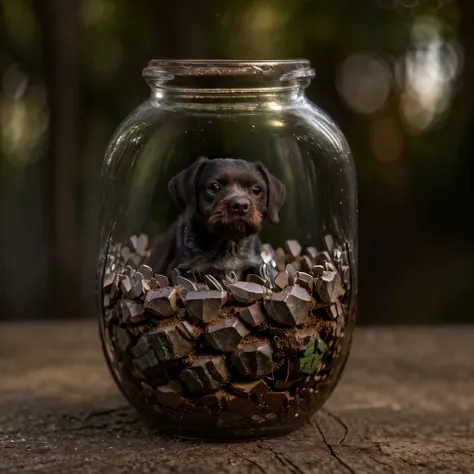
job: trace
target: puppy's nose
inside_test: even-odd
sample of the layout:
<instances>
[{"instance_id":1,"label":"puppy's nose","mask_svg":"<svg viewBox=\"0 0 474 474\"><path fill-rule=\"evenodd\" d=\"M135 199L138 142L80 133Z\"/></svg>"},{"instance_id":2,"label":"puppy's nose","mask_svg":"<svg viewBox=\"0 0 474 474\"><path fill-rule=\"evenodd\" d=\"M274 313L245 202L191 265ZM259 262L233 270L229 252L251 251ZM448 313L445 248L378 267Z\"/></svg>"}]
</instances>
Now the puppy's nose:
<instances>
[{"instance_id":1,"label":"puppy's nose","mask_svg":"<svg viewBox=\"0 0 474 474\"><path fill-rule=\"evenodd\" d=\"M248 211L250 206L250 202L247 198L243 197L237 197L232 199L229 203L229 208L230 206L231 211L237 214L244 214Z\"/></svg>"}]
</instances>

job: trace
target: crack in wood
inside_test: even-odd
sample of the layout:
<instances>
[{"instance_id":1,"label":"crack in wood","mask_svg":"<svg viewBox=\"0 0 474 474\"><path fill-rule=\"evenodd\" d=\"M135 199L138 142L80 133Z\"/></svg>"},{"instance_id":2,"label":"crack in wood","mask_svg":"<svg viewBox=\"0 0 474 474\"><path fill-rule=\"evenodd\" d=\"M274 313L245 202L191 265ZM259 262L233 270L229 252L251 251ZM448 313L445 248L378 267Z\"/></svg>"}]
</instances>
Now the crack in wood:
<instances>
[{"instance_id":1,"label":"crack in wood","mask_svg":"<svg viewBox=\"0 0 474 474\"><path fill-rule=\"evenodd\" d=\"M278 460L282 465L297 474L307 474L303 470L292 461L285 456L284 454L275 452L275 450L270 446L266 446L263 441L258 443L257 442L258 447L264 450L271 452Z\"/></svg>"},{"instance_id":2,"label":"crack in wood","mask_svg":"<svg viewBox=\"0 0 474 474\"><path fill-rule=\"evenodd\" d=\"M385 466L388 468L389 468L390 472L395 474L395 469L391 464L383 462L373 455L370 451L366 451L366 454L376 463L380 465ZM378 447L380 451L381 453L380 447Z\"/></svg>"},{"instance_id":3,"label":"crack in wood","mask_svg":"<svg viewBox=\"0 0 474 474\"><path fill-rule=\"evenodd\" d=\"M104 416L117 413L118 414L119 409L115 408L110 408L112 409L106 409L93 411L85 416L85 417L82 421L86 422L93 418Z\"/></svg>"},{"instance_id":4,"label":"crack in wood","mask_svg":"<svg viewBox=\"0 0 474 474\"><path fill-rule=\"evenodd\" d=\"M323 441L327 447L331 455L332 456L343 466L352 474L356 474L356 472L348 465L341 459L339 457L335 451L332 445L328 442L324 433L317 420L313 420L316 427L321 435Z\"/></svg>"},{"instance_id":5,"label":"crack in wood","mask_svg":"<svg viewBox=\"0 0 474 474\"><path fill-rule=\"evenodd\" d=\"M259 471L263 473L264 474L266 473L266 470L260 466L257 462L240 453L236 452L231 449L230 449L229 445L225 445L225 448L231 453L235 456L239 458L243 459L250 463L259 469Z\"/></svg>"},{"instance_id":6,"label":"crack in wood","mask_svg":"<svg viewBox=\"0 0 474 474\"><path fill-rule=\"evenodd\" d=\"M321 412L326 413L329 417L333 418L336 422L340 424L344 430L344 433L340 440L338 441L338 445L343 445L349 433L349 429L347 425L345 424L341 418L326 408L321 409Z\"/></svg>"},{"instance_id":7,"label":"crack in wood","mask_svg":"<svg viewBox=\"0 0 474 474\"><path fill-rule=\"evenodd\" d=\"M402 462L414 467L427 467L427 464L425 463L420 462L420 463L410 461L400 456L397 456L397 459L400 459Z\"/></svg>"}]
</instances>

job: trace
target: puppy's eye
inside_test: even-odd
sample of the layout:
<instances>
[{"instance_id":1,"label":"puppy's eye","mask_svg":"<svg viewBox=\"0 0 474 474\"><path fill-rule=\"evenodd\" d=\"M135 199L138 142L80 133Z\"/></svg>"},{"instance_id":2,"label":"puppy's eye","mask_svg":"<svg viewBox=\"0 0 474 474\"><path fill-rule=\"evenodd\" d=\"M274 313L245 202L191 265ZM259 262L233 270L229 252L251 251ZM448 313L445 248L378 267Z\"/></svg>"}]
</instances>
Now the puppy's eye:
<instances>
[{"instance_id":1,"label":"puppy's eye","mask_svg":"<svg viewBox=\"0 0 474 474\"><path fill-rule=\"evenodd\" d=\"M252 188L252 192L256 195L260 195L262 192L262 188L259 186L257 185Z\"/></svg>"},{"instance_id":2,"label":"puppy's eye","mask_svg":"<svg viewBox=\"0 0 474 474\"><path fill-rule=\"evenodd\" d=\"M220 189L220 188L219 184L215 183L211 183L213 184L209 185L207 189L212 193L215 193L219 191Z\"/></svg>"}]
</instances>

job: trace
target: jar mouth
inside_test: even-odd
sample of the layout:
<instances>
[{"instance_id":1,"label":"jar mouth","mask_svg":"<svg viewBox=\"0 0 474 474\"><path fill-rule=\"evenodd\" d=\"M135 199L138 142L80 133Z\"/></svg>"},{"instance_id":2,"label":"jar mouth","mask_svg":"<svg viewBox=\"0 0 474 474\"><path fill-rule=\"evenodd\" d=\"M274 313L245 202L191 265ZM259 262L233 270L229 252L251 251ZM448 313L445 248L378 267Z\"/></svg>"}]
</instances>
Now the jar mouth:
<instances>
[{"instance_id":1,"label":"jar mouth","mask_svg":"<svg viewBox=\"0 0 474 474\"><path fill-rule=\"evenodd\" d=\"M284 60L235 60L213 59L186 59L182 60L151 60L143 71L143 77L150 86L167 87L208 89L217 88L263 88L295 86L298 82L304 86L315 76L315 71L311 67L309 60L304 59Z\"/></svg>"}]
</instances>

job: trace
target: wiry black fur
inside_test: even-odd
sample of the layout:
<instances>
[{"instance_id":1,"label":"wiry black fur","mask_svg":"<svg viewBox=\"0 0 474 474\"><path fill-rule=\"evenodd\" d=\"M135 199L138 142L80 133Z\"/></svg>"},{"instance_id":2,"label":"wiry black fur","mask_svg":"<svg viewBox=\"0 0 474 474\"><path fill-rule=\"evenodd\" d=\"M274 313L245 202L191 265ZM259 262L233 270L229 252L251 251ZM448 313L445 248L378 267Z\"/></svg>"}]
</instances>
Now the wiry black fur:
<instances>
[{"instance_id":1,"label":"wiry black fur","mask_svg":"<svg viewBox=\"0 0 474 474\"><path fill-rule=\"evenodd\" d=\"M261 165L242 160L202 158L172 179L169 184L170 193L178 205L184 211L165 233L155 246L148 263L153 267L155 273L170 275L172 269L177 268L184 273L211 274L222 278L232 270L240 277L246 273L255 271L262 263L260 252L260 240L257 234L261 219L267 217L270 222L278 223L278 213L282 206L285 198L285 186ZM227 219L227 201L235 197L237 193L250 203L248 215L231 216ZM215 200L205 186L214 176L227 176L232 185L226 189L224 185ZM253 180L261 186L263 195L255 196L252 192L252 184ZM220 220L217 228L212 225L217 215ZM251 224L246 224L246 217ZM241 182L245 179L245 185Z\"/></svg>"}]
</instances>

